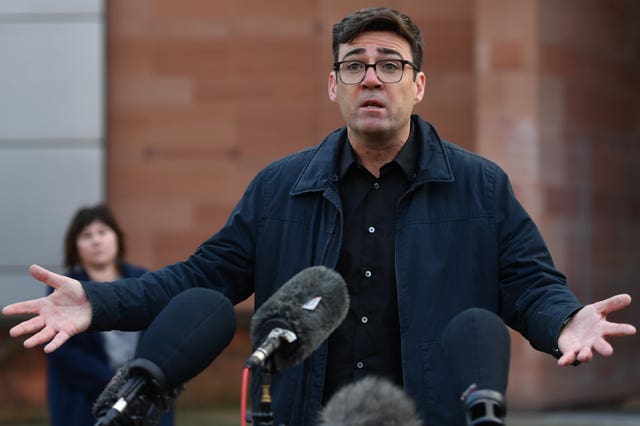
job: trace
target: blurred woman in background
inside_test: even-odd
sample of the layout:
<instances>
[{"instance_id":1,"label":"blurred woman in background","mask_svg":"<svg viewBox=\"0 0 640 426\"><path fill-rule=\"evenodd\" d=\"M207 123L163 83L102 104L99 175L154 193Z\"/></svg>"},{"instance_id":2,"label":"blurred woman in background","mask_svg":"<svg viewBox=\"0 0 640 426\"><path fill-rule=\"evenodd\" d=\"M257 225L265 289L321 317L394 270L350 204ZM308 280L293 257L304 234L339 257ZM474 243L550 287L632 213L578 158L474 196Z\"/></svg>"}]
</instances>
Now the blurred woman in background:
<instances>
[{"instance_id":1,"label":"blurred woman in background","mask_svg":"<svg viewBox=\"0 0 640 426\"><path fill-rule=\"evenodd\" d=\"M114 330L106 332L85 332L72 337L58 350L47 355L47 394L51 426L92 426L96 420L92 413L92 406L120 366L134 356L140 333ZM136 277L145 273L145 269L124 262L125 249L124 234L108 207L101 204L96 206L81 208L76 212L67 230L64 245L64 265L68 276L79 280L90 281L107 282L123 278ZM163 426L173 426L173 409L162 417L159 424ZM50 286L48 292L53 290Z\"/></svg>"}]
</instances>

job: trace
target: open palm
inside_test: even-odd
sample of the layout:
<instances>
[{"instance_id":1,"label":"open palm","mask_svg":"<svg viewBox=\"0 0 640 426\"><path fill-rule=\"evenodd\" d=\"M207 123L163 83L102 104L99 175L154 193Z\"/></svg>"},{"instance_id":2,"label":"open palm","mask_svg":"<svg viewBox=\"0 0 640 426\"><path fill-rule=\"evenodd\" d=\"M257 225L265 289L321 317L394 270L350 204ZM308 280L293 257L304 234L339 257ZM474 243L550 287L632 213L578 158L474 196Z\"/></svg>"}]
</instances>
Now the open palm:
<instances>
[{"instance_id":1,"label":"open palm","mask_svg":"<svg viewBox=\"0 0 640 426\"><path fill-rule=\"evenodd\" d=\"M16 315L36 315L13 327L10 331L11 336L16 337L29 334L34 334L24 341L24 347L31 348L41 344L46 344L43 350L47 353L53 352L72 336L85 330L90 326L92 312L88 298L79 281L54 273L36 265L32 265L29 270L34 278L52 287L54 291L46 297L30 300L9 305L3 308L2 313L7 316Z\"/></svg>"},{"instance_id":2,"label":"open palm","mask_svg":"<svg viewBox=\"0 0 640 426\"><path fill-rule=\"evenodd\" d=\"M558 341L558 347L563 354L558 361L560 366L570 365L576 361L585 362L592 360L595 351L603 356L612 356L613 348L606 338L610 336L622 336L636 334L636 329L632 325L609 322L607 318L607 314L623 309L631 303L631 297L627 294L619 294L609 298L586 306L577 312L561 332Z\"/></svg>"}]
</instances>

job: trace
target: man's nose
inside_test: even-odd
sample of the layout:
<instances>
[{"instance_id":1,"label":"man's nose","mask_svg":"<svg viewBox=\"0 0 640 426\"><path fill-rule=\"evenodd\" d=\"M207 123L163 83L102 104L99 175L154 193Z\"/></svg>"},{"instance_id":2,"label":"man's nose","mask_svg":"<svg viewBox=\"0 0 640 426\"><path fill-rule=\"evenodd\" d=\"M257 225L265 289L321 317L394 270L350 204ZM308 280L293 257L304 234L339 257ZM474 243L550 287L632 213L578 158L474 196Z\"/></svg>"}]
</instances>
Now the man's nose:
<instances>
[{"instance_id":1,"label":"man's nose","mask_svg":"<svg viewBox=\"0 0 640 426\"><path fill-rule=\"evenodd\" d=\"M376 73L375 67L371 66L366 68L365 73L364 80L363 78L362 84L368 87L373 87L381 85L382 83L379 79Z\"/></svg>"}]
</instances>

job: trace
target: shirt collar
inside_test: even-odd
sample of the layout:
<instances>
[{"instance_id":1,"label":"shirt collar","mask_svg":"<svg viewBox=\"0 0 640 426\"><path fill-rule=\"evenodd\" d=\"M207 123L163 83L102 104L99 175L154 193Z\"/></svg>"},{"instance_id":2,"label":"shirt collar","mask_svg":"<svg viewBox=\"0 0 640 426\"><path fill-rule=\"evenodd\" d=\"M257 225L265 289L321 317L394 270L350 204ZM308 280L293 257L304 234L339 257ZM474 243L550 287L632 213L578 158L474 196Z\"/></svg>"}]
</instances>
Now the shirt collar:
<instances>
[{"instance_id":1,"label":"shirt collar","mask_svg":"<svg viewBox=\"0 0 640 426\"><path fill-rule=\"evenodd\" d=\"M401 149L392 162L397 164L409 180L413 180L416 165L419 155L420 146L415 135L413 122L411 122L411 128L409 137ZM345 139L342 146L341 155L338 172L341 179L353 164L358 164L356 155L345 133Z\"/></svg>"}]
</instances>

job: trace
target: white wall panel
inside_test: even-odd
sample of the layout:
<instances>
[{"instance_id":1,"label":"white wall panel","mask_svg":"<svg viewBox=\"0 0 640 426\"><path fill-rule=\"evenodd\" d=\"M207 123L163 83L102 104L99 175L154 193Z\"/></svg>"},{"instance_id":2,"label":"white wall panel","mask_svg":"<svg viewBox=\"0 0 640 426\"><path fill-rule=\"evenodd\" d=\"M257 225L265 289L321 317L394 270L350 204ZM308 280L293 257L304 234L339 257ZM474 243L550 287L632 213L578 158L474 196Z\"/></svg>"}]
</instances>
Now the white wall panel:
<instances>
[{"instance_id":1,"label":"white wall panel","mask_svg":"<svg viewBox=\"0 0 640 426\"><path fill-rule=\"evenodd\" d=\"M0 150L0 190L3 200L10 200L0 205L0 215L10 220L0 220L0 234L3 240L0 244L0 267L22 266L35 262L51 265L59 265L62 259L62 238L71 216L80 205L96 203L103 198L103 151L101 147L83 149L71 148L45 149Z\"/></svg>"},{"instance_id":2,"label":"white wall panel","mask_svg":"<svg viewBox=\"0 0 640 426\"><path fill-rule=\"evenodd\" d=\"M2 0L0 3L0 15L5 14L58 14L62 13L69 14L95 14L102 13L103 9L103 1L99 0Z\"/></svg>"},{"instance_id":3,"label":"white wall panel","mask_svg":"<svg viewBox=\"0 0 640 426\"><path fill-rule=\"evenodd\" d=\"M103 133L103 35L102 24L98 22L0 23L0 136L0 144L7 139L31 139L71 138L90 139L101 138Z\"/></svg>"},{"instance_id":4,"label":"white wall panel","mask_svg":"<svg viewBox=\"0 0 640 426\"><path fill-rule=\"evenodd\" d=\"M38 0L2 0L0 4L0 305L43 295L46 288L29 277L27 268L32 263L38 263L60 272L63 252L63 236L71 216L78 207L104 200L104 156L104 73L104 2L97 0Z\"/></svg>"}]
</instances>

